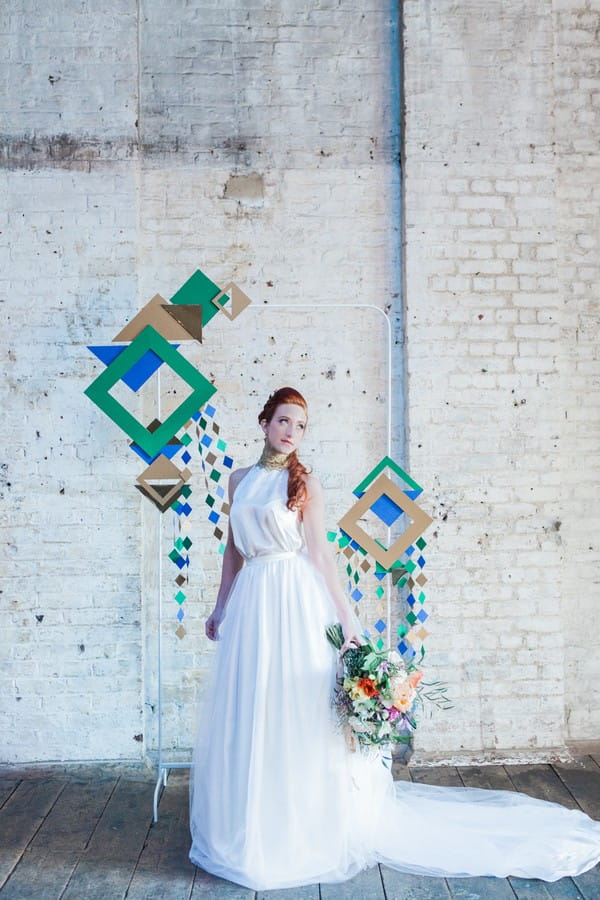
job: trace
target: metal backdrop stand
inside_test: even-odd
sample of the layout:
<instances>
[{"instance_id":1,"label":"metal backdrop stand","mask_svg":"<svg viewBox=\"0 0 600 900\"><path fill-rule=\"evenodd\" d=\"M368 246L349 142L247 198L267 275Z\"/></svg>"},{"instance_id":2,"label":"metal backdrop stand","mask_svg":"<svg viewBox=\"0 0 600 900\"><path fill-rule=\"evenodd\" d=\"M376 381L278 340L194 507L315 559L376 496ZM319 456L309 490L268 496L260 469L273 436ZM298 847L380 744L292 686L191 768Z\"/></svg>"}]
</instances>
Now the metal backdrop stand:
<instances>
[{"instance_id":1,"label":"metal backdrop stand","mask_svg":"<svg viewBox=\"0 0 600 900\"><path fill-rule=\"evenodd\" d=\"M191 762L169 762L163 759L162 734L162 576L163 572L162 559L162 513L158 510L158 576L157 599L158 612L157 619L157 697L158 735L157 779L154 791L153 806L154 823L158 822L158 806L161 783L166 789L169 769L191 768ZM271 304L264 306L251 305L245 310L244 315L253 310L258 311L277 309L292 309L309 308L314 312L323 309L373 309L382 316L386 324L387 342L387 455L391 457L392 423L392 404L391 400L392 378L392 339L391 322L384 310L372 304L346 304L324 303L317 306L313 304ZM391 592L389 577L386 581L387 620L387 646L390 650L391 638ZM161 416L160 367L157 371L157 419ZM388 525L387 534L389 544L391 530Z\"/></svg>"}]
</instances>

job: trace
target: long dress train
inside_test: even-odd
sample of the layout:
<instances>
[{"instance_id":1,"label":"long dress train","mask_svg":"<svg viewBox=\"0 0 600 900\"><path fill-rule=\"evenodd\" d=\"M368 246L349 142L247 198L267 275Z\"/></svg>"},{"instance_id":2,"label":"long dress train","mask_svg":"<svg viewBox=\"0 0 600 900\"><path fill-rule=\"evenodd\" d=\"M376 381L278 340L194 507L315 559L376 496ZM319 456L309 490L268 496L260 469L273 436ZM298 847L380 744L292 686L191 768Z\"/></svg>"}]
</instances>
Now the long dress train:
<instances>
[{"instance_id":1,"label":"long dress train","mask_svg":"<svg viewBox=\"0 0 600 900\"><path fill-rule=\"evenodd\" d=\"M403 872L437 876L513 875L550 881L583 872L600 860L600 824L580 811L511 791L396 782L378 757L351 752L336 727L330 703L338 656L325 637L324 629L338 617L323 578L307 555L298 515L286 508L288 469L269 470L254 465L236 488L230 518L235 543L245 562L232 584L207 689L200 703L190 778L190 860L209 872L256 890L291 887L316 882L341 882L379 861Z\"/></svg>"}]
</instances>

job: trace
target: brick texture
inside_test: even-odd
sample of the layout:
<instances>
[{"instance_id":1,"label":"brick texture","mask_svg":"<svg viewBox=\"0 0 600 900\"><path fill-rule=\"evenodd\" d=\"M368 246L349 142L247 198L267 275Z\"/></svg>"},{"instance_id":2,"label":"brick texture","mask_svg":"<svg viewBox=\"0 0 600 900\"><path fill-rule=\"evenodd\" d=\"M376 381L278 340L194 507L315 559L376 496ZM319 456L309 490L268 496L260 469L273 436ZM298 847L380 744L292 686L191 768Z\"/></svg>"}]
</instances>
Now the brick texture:
<instances>
[{"instance_id":1,"label":"brick texture","mask_svg":"<svg viewBox=\"0 0 600 900\"><path fill-rule=\"evenodd\" d=\"M202 636L218 580L218 553L203 509L201 472L195 458L191 561L183 642L175 637L174 569L166 556L178 532L175 517L163 516L159 556L159 514L132 486L142 467L122 434L82 393L101 368L85 345L107 343L156 291L169 298L198 266L219 284L234 279L254 300L239 329L220 317L211 322L204 343L181 349L218 387L219 420L237 464L253 463L261 447L255 418L264 396L283 381L298 385L312 404L304 455L326 484L331 527L352 501L350 490L387 449L386 311L392 339L392 453L425 488L422 502L436 517L429 535L427 675L448 680L455 710L422 719L415 758L483 759L539 754L597 735L599 703L594 621L599 552L596 537L598 478L598 196L598 2L403 3L400 14L386 3L245 4L113 0L101 10L83 1L56 12L35 1L0 13L4 122L0 146L0 286L4 306L2 404L6 453L2 468L2 760L155 758L157 746L157 596L161 560L163 667L163 746L169 758L188 759L195 713L214 647ZM176 404L181 386L165 372L160 385L163 411ZM155 378L133 407L146 420L155 415Z\"/></svg>"},{"instance_id":2,"label":"brick texture","mask_svg":"<svg viewBox=\"0 0 600 900\"><path fill-rule=\"evenodd\" d=\"M598 303L591 286L598 273L597 128L599 6L591 3L510 3L492 6L482 2L437 4L435 14L418 2L404 3L406 289L409 449L412 475L437 483L436 509L441 517L431 563L437 586L429 660L441 678L451 678L456 705L453 715L437 714L421 732L422 749L430 754L479 750L482 755L504 754L511 748L561 747L563 741L592 739L598 730L598 661L594 623L598 574L597 520L598 474Z\"/></svg>"}]
</instances>

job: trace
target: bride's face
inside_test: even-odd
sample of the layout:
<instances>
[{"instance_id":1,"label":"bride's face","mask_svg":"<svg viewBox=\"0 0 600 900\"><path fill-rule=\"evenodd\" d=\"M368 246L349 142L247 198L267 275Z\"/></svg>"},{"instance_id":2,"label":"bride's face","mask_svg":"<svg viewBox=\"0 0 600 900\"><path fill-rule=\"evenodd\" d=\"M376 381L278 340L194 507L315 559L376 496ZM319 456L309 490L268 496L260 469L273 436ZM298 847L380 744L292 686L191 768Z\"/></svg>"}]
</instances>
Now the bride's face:
<instances>
[{"instance_id":1,"label":"bride's face","mask_svg":"<svg viewBox=\"0 0 600 900\"><path fill-rule=\"evenodd\" d=\"M298 448L304 435L307 419L304 409L299 405L288 403L278 405L270 422L262 421L261 426L271 447L278 452L289 454Z\"/></svg>"}]
</instances>

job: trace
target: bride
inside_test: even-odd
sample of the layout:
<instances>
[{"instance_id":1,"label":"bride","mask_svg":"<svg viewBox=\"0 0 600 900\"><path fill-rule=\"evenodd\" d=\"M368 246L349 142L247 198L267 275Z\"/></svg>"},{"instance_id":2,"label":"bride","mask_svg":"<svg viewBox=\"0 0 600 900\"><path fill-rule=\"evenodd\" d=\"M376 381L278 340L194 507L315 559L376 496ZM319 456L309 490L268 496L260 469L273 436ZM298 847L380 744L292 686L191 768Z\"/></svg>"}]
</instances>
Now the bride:
<instances>
[{"instance_id":1,"label":"bride","mask_svg":"<svg viewBox=\"0 0 600 900\"><path fill-rule=\"evenodd\" d=\"M234 471L229 480L230 524L216 606L206 622L206 635L219 644L200 707L190 775L190 861L209 872L258 891L321 882L340 882L379 862L404 872L436 876L511 875L552 881L587 870L600 860L600 824L581 812L517 792L396 782L378 756L351 751L336 726L331 696L335 681L337 653L325 637L325 628L336 620L341 623L345 640L342 649L363 642L361 626L339 583L335 561L326 538L322 487L298 459L297 452L307 427L307 404L295 389L284 387L272 394L257 417L266 439L260 459L252 466Z\"/></svg>"}]
</instances>

